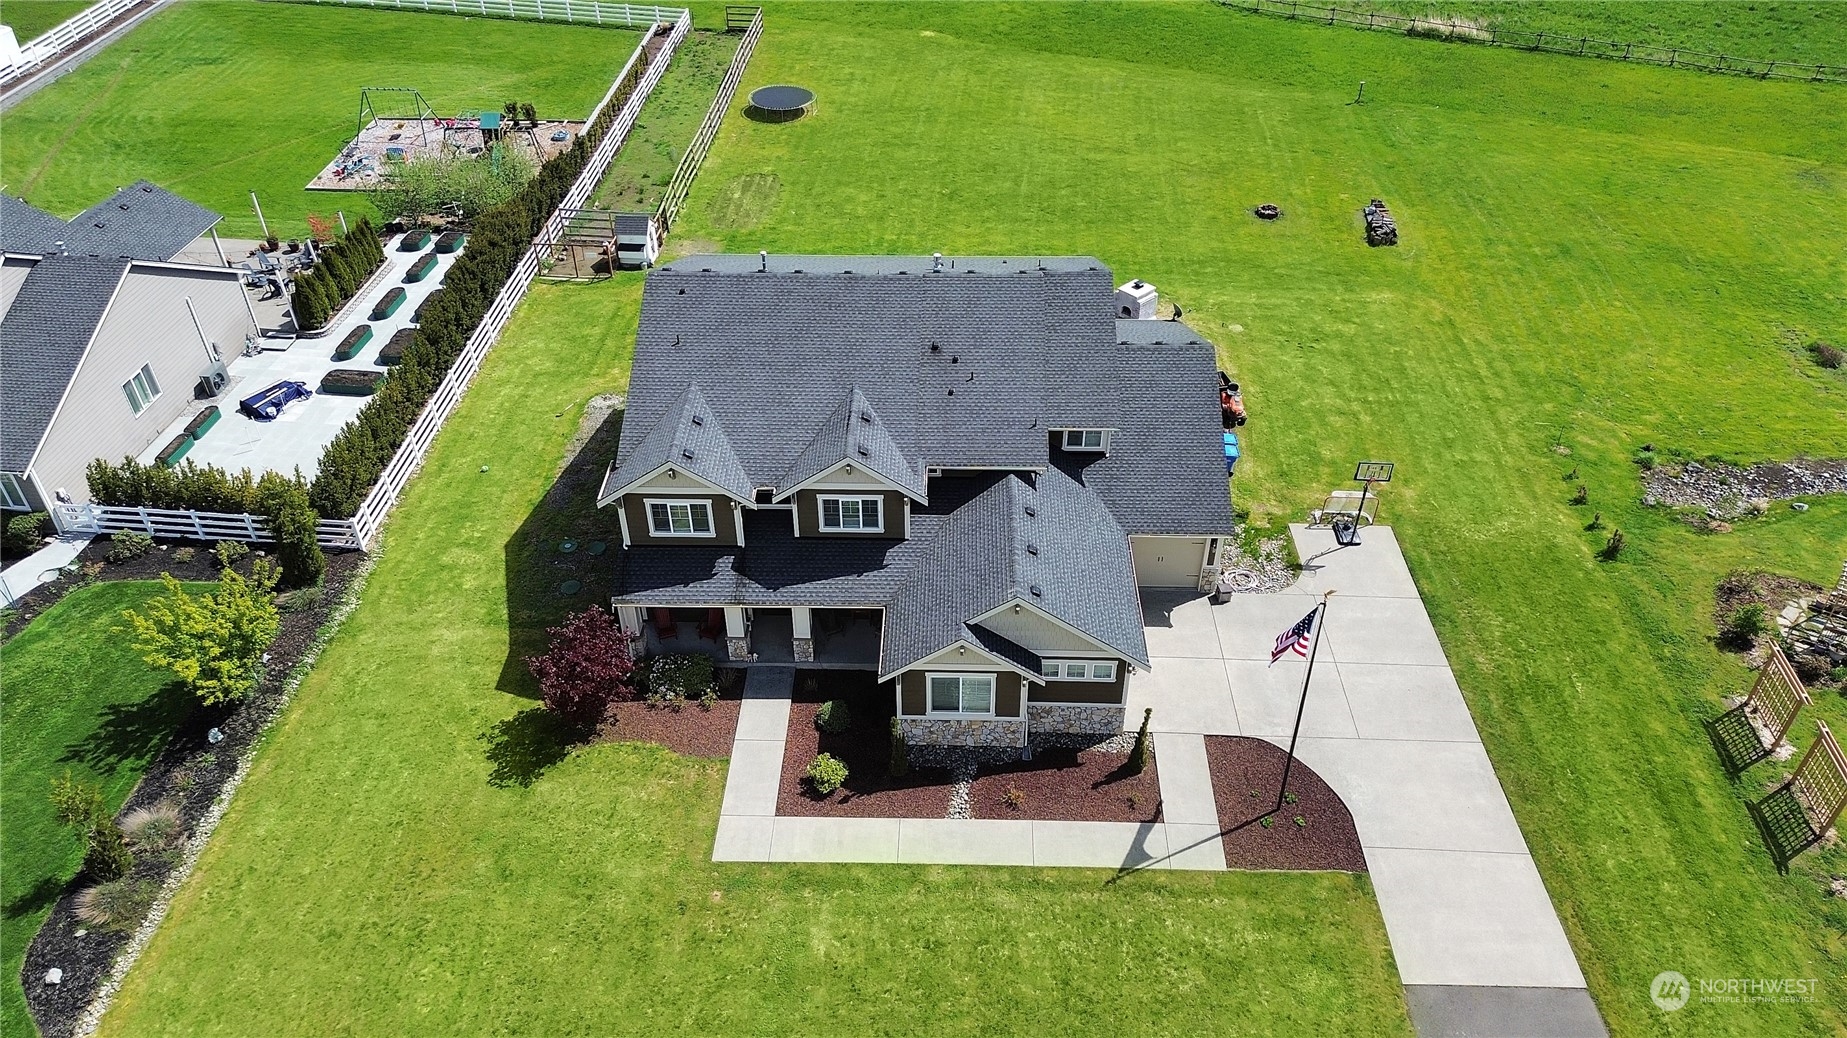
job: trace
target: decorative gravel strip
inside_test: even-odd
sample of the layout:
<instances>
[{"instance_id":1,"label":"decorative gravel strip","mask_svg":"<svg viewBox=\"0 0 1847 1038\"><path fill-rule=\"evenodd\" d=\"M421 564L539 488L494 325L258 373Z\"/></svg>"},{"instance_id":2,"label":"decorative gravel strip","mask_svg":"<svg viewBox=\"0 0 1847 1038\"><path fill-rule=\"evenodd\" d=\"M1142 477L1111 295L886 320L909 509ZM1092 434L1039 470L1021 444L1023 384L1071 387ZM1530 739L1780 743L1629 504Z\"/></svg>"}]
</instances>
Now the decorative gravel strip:
<instances>
[{"instance_id":1,"label":"decorative gravel strip","mask_svg":"<svg viewBox=\"0 0 1847 1038\"><path fill-rule=\"evenodd\" d=\"M1788 462L1761 463L1747 468L1725 464L1691 461L1679 466L1664 465L1642 472L1645 506L1694 507L1705 509L1709 519L1733 519L1764 508L1769 502L1811 495L1847 493L1847 459L1798 459Z\"/></svg>"},{"instance_id":2,"label":"decorative gravel strip","mask_svg":"<svg viewBox=\"0 0 1847 1038\"><path fill-rule=\"evenodd\" d=\"M1256 557L1249 556L1234 540L1221 550L1221 571L1232 578L1225 587L1232 593L1248 593L1267 594L1285 590L1294 584L1298 576L1288 563L1284 539L1279 536L1260 541Z\"/></svg>"},{"instance_id":3,"label":"decorative gravel strip","mask_svg":"<svg viewBox=\"0 0 1847 1038\"><path fill-rule=\"evenodd\" d=\"M187 840L143 922L116 955L107 976L76 1019L48 1020L34 1012L45 1038L58 1038L66 1033L81 1038L92 1036L127 974L158 929L174 897L194 869L199 856L251 768L263 734L284 709L328 643L356 607L377 557L362 554L327 616L282 681L276 694L250 703L246 715L251 732L236 765L203 815L191 823ZM41 929L41 935L65 922L68 896ZM33 965L27 965L28 992L32 989ZM66 985L80 980L67 976ZM70 1024L68 1031L57 1024Z\"/></svg>"}]
</instances>

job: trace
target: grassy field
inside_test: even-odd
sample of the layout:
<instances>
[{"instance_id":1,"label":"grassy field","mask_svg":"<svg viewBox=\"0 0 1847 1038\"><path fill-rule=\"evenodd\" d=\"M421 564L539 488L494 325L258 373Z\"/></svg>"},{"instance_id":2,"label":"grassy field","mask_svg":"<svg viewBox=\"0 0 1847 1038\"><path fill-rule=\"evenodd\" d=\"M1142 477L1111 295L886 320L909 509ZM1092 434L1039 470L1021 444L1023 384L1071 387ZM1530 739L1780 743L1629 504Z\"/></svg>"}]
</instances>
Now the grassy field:
<instances>
[{"instance_id":1,"label":"grassy field","mask_svg":"<svg viewBox=\"0 0 1847 1038\"><path fill-rule=\"evenodd\" d=\"M597 206L624 211L652 211L658 207L667 184L710 107L737 48L738 36L702 31L690 35L677 50L666 74L651 94L633 131L593 198Z\"/></svg>"},{"instance_id":2,"label":"grassy field","mask_svg":"<svg viewBox=\"0 0 1847 1038\"><path fill-rule=\"evenodd\" d=\"M1832 583L1847 539L1847 503L1835 498L1707 536L1641 507L1632 453L1642 442L1737 460L1847 453L1847 381L1810 365L1801 344L1846 337L1847 108L1839 91L1323 29L1198 5L828 5L775 6L744 88L787 80L818 90L818 114L791 125L727 121L675 243L810 252L1092 253L1179 301L1244 384L1252 417L1235 494L1261 525L1296 517L1365 456L1400 463L1386 506L1600 1006L1616 1035L1841 1033L1847 908L1824 897L1820 876L1847 867L1842 851L1804 857L1786 877L1773 869L1743 809L1777 767L1727 782L1698 724L1749 676L1712 645L1711 586L1731 566L1762 566ZM545 544L586 517L539 504L585 399L622 387L635 317L636 280L537 290L411 492L364 603L297 699L105 1028L109 1034L239 1034L282 1026L367 1033L665 1030L1369 1033L1406 1027L1365 884L1333 876L1164 877L1111 887L1069 872L718 866L706 862L722 770L642 748L604 747L551 764L526 737L517 656L563 603L540 592L557 577ZM1654 1009L1646 985L1669 968L1694 978L1820 977L1817 1002ZM1365 249L1356 210L1375 193L1390 200L1404 235L1398 249ZM1630 534L1620 561L1597 563L1588 511ZM1797 727L1806 745L1815 715L1847 721L1832 695ZM1590 488L1589 508L1569 506L1573 468ZM1286 211L1274 225L1247 216L1264 200Z\"/></svg>"},{"instance_id":3,"label":"grassy field","mask_svg":"<svg viewBox=\"0 0 1847 1038\"><path fill-rule=\"evenodd\" d=\"M0 5L0 23L14 29L17 42L24 44L73 16L91 4L87 0L4 0Z\"/></svg>"},{"instance_id":4,"label":"grassy field","mask_svg":"<svg viewBox=\"0 0 1847 1038\"><path fill-rule=\"evenodd\" d=\"M73 73L4 114L6 146L0 150L0 182L6 190L60 216L70 216L134 179L147 178L226 216L220 235L254 237L260 234L248 192L256 189L272 229L281 236L306 234L305 214L343 209L350 217L375 212L364 194L304 191L303 187L354 133L360 86L411 86L443 116L470 109L497 110L509 98L532 102L541 113L582 118L632 53L638 35L631 32L578 26L474 20L409 13L272 4L192 2L162 13Z\"/></svg>"},{"instance_id":5,"label":"grassy field","mask_svg":"<svg viewBox=\"0 0 1847 1038\"><path fill-rule=\"evenodd\" d=\"M1380 921L1365 879L1341 874L1140 875L1113 885L1102 871L719 864L709 861L725 767L640 745L605 745L558 760L534 733L519 656L568 603L555 596L557 538L587 511L594 481L566 509L542 503L588 397L624 384L640 292L636 274L593 286L539 286L488 363L388 530L389 545L357 609L289 708L163 929L104 1025L104 1034L699 1034L993 1033L1100 1034L1221 1032L1247 1019L1293 1034L1409 1035Z\"/></svg>"},{"instance_id":6,"label":"grassy field","mask_svg":"<svg viewBox=\"0 0 1847 1038\"><path fill-rule=\"evenodd\" d=\"M1480 26L1685 49L1763 60L1847 64L1847 5L1829 0L1581 0L1312 0L1317 6L1469 19Z\"/></svg>"},{"instance_id":7,"label":"grassy field","mask_svg":"<svg viewBox=\"0 0 1847 1038\"><path fill-rule=\"evenodd\" d=\"M65 774L99 783L111 808L121 805L188 706L183 694L136 655L123 636L112 633L124 609L139 608L163 591L158 581L109 582L72 592L0 648L0 670L4 675L4 694L0 698L0 836L0 901L5 902L0 934L0 1034L32 1034L18 977L26 947L53 903L82 862L82 842L55 822L48 798L52 780Z\"/></svg>"}]
</instances>

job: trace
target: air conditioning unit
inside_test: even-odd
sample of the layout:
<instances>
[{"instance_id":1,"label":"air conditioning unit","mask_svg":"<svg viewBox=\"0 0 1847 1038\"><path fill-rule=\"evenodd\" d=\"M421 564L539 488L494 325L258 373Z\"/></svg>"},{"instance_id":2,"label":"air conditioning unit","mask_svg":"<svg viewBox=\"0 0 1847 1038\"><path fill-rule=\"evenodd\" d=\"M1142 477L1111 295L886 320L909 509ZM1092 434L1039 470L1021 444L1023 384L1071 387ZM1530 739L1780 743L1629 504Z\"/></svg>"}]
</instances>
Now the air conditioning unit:
<instances>
[{"instance_id":1,"label":"air conditioning unit","mask_svg":"<svg viewBox=\"0 0 1847 1038\"><path fill-rule=\"evenodd\" d=\"M205 373L200 376L196 389L196 396L201 399L211 399L222 393L229 384L228 370L222 362L212 364Z\"/></svg>"}]
</instances>

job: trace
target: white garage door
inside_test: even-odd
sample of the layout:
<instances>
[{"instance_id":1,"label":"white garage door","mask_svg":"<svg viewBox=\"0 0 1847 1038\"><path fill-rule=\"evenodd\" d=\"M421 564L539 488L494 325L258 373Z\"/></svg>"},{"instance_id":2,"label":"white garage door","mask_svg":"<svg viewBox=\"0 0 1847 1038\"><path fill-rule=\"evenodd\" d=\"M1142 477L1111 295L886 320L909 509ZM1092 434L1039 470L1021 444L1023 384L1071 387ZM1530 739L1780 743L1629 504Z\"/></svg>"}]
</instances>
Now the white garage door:
<instances>
[{"instance_id":1,"label":"white garage door","mask_svg":"<svg viewBox=\"0 0 1847 1038\"><path fill-rule=\"evenodd\" d=\"M1136 537L1132 539L1132 556L1139 586L1196 588L1207 542L1204 538L1157 537Z\"/></svg>"}]
</instances>

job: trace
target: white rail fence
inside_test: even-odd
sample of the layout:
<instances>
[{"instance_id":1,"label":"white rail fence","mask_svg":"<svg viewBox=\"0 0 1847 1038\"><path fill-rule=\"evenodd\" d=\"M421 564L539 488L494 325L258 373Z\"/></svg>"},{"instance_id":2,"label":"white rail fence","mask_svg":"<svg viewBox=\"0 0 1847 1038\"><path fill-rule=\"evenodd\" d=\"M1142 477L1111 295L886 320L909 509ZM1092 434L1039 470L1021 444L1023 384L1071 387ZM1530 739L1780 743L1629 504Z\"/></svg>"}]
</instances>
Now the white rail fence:
<instances>
[{"instance_id":1,"label":"white rail fence","mask_svg":"<svg viewBox=\"0 0 1847 1038\"><path fill-rule=\"evenodd\" d=\"M113 22L132 8L149 2L149 0L101 0L22 46L17 60L0 67L0 86L11 82L32 72L84 40L97 31Z\"/></svg>"},{"instance_id":2,"label":"white rail fence","mask_svg":"<svg viewBox=\"0 0 1847 1038\"><path fill-rule=\"evenodd\" d=\"M459 404L461 397L538 273L548 247L536 243L531 245L380 477L351 519L357 546L370 545L408 483L422 463L442 425ZM582 172L535 241L554 241L563 230L564 210L582 207L632 130L643 104L666 70L672 55L692 28L690 13L680 10L667 39L600 140ZM643 53L654 33L650 31L615 81L620 85ZM587 118L592 124L617 91L614 85Z\"/></svg>"},{"instance_id":3,"label":"white rail fence","mask_svg":"<svg viewBox=\"0 0 1847 1038\"><path fill-rule=\"evenodd\" d=\"M683 9L645 8L673 13L672 28L650 62L646 55L655 34L652 23L608 91L590 111L585 124L593 124L640 61L649 62L562 202L516 267L378 479L351 519L321 520L316 538L325 548L368 548L412 477L420 467L443 424L459 404L465 390L534 281L548 247L536 243L554 240L562 232L565 210L582 207L629 136L644 104L692 27L691 14ZM272 541L266 518L253 515L81 504L56 505L51 516L60 531L100 534L134 529L155 536L217 540ZM388 6L414 6L414 0Z\"/></svg>"},{"instance_id":4,"label":"white rail fence","mask_svg":"<svg viewBox=\"0 0 1847 1038\"><path fill-rule=\"evenodd\" d=\"M267 517L241 513L224 513L103 505L85 503L54 505L53 519L61 531L98 534L135 531L158 537L189 538L208 541L231 540L250 542L274 542ZM318 524L317 540L323 547L348 548L359 546L352 520L323 520Z\"/></svg>"},{"instance_id":5,"label":"white rail fence","mask_svg":"<svg viewBox=\"0 0 1847 1038\"><path fill-rule=\"evenodd\" d=\"M556 21L586 24L629 27L675 22L686 12L679 8L644 5L599 3L592 0L291 0L291 2L334 4L345 6L373 7L523 20Z\"/></svg>"}]
</instances>

